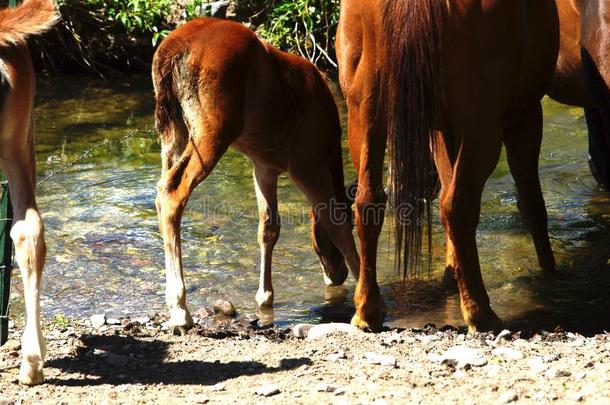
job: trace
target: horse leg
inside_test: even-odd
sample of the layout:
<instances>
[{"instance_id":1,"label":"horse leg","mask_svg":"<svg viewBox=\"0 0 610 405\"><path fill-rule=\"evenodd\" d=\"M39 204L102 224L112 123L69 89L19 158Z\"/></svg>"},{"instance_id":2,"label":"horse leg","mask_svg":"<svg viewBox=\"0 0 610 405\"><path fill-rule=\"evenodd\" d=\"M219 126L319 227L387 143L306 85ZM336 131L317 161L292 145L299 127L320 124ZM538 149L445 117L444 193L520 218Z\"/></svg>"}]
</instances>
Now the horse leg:
<instances>
[{"instance_id":1,"label":"horse leg","mask_svg":"<svg viewBox=\"0 0 610 405\"><path fill-rule=\"evenodd\" d=\"M470 142L463 140L454 168L452 180L440 204L441 220L453 246L452 256L446 261L453 266L460 294L462 315L468 326L470 331L495 330L501 328L502 323L491 308L489 299L482 278L476 243L476 230L479 219L482 193L485 182L496 166L501 149L501 129L494 130L495 126L489 121L486 126L483 120L473 121L478 125L466 126L456 134L481 132L486 135Z\"/></svg>"},{"instance_id":2,"label":"horse leg","mask_svg":"<svg viewBox=\"0 0 610 405\"><path fill-rule=\"evenodd\" d=\"M600 186L606 190L610 190L610 147L606 140L606 126L604 122L603 116L600 108L585 108L585 113L588 130L589 144L589 165L593 176Z\"/></svg>"},{"instance_id":3,"label":"horse leg","mask_svg":"<svg viewBox=\"0 0 610 405\"><path fill-rule=\"evenodd\" d=\"M258 241L260 248L261 254L259 287L255 297L257 303L259 307L272 307L274 298L271 269L272 261L272 253L280 234L280 230L281 222L278 210L277 191L277 186L278 172L263 167L255 165L254 172L254 178L259 214Z\"/></svg>"},{"instance_id":4,"label":"horse leg","mask_svg":"<svg viewBox=\"0 0 610 405\"><path fill-rule=\"evenodd\" d=\"M2 132L7 138L22 143L17 146L2 144L0 148L3 168L8 180L13 210L13 225L10 234L15 246L15 258L21 272L24 292L26 315L26 323L22 338L22 361L18 380L23 384L28 385L40 384L44 381L43 368L46 349L44 339L40 327L40 293L42 272L46 254L43 223L37 208L35 197L35 160L32 141L32 122L26 118L23 125L17 123L11 135L7 132L10 126L3 126Z\"/></svg>"},{"instance_id":5,"label":"horse leg","mask_svg":"<svg viewBox=\"0 0 610 405\"><path fill-rule=\"evenodd\" d=\"M357 251L352 233L351 219L344 215L340 215L337 219L334 215L333 210L333 202L336 198L333 182L332 172L328 164L316 169L305 169L298 171L291 170L290 174L299 188L305 193L313 211L313 216L312 221L322 225L335 247L337 247L347 262L350 269L355 274L359 266L359 256Z\"/></svg>"},{"instance_id":6,"label":"horse leg","mask_svg":"<svg viewBox=\"0 0 610 405\"><path fill-rule=\"evenodd\" d=\"M156 203L160 230L163 238L165 255L166 279L166 303L170 311L169 325L179 334L184 335L194 324L186 305L186 294L183 274L180 231L182 216L189 197L196 186L208 176L227 149L230 142L226 142L227 137L223 137L221 132L210 131L197 146L192 137L178 160L172 164L169 150L163 154L163 165L164 169L159 182Z\"/></svg>"},{"instance_id":7,"label":"horse leg","mask_svg":"<svg viewBox=\"0 0 610 405\"><path fill-rule=\"evenodd\" d=\"M518 206L526 227L532 236L540 265L544 271L555 271L555 261L549 240L547 224L547 213L540 185L538 170L539 156L543 133L542 120L542 108L539 102L533 107L525 110L519 114L519 119L511 124L505 132L505 141L508 163L518 191Z\"/></svg>"}]
</instances>

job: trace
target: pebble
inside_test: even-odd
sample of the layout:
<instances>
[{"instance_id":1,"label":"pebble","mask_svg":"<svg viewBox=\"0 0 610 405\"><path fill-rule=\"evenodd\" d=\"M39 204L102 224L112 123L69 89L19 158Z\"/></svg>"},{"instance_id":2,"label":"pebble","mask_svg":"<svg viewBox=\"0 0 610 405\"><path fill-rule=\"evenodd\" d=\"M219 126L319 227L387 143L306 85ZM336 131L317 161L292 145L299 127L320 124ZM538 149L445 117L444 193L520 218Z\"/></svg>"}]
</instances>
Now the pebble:
<instances>
[{"instance_id":1,"label":"pebble","mask_svg":"<svg viewBox=\"0 0 610 405\"><path fill-rule=\"evenodd\" d=\"M294 326L293 325L292 332L296 338L305 338L307 337L310 330L314 325L310 324L301 323Z\"/></svg>"},{"instance_id":2,"label":"pebble","mask_svg":"<svg viewBox=\"0 0 610 405\"><path fill-rule=\"evenodd\" d=\"M233 317L235 316L237 311L232 303L226 300L217 300L213 307L216 314L221 314L228 317Z\"/></svg>"},{"instance_id":3,"label":"pebble","mask_svg":"<svg viewBox=\"0 0 610 405\"><path fill-rule=\"evenodd\" d=\"M106 324L106 315L104 314L94 314L96 315L92 315L89 319L91 323L93 328L99 329L100 328Z\"/></svg>"},{"instance_id":4,"label":"pebble","mask_svg":"<svg viewBox=\"0 0 610 405\"><path fill-rule=\"evenodd\" d=\"M524 357L523 353L517 350L505 347L499 347L493 350L492 350L491 354L498 357L502 357L508 360L519 360L524 358Z\"/></svg>"},{"instance_id":5,"label":"pebble","mask_svg":"<svg viewBox=\"0 0 610 405\"><path fill-rule=\"evenodd\" d=\"M217 392L226 390L225 389L225 385L222 383L217 383L211 387L211 391Z\"/></svg>"},{"instance_id":6,"label":"pebble","mask_svg":"<svg viewBox=\"0 0 610 405\"><path fill-rule=\"evenodd\" d=\"M330 354L327 356L326 356L325 360L332 362L336 362L341 359L346 359L347 357L344 351L339 351L336 353Z\"/></svg>"},{"instance_id":7,"label":"pebble","mask_svg":"<svg viewBox=\"0 0 610 405\"><path fill-rule=\"evenodd\" d=\"M514 402L518 400L518 395L513 391L507 391L500 396L498 402L503 404L508 403Z\"/></svg>"},{"instance_id":8,"label":"pebble","mask_svg":"<svg viewBox=\"0 0 610 405\"><path fill-rule=\"evenodd\" d=\"M141 325L145 325L150 321L150 317L146 316L141 316L143 317L138 317L133 319L133 321L140 323Z\"/></svg>"},{"instance_id":9,"label":"pebble","mask_svg":"<svg viewBox=\"0 0 610 405\"><path fill-rule=\"evenodd\" d=\"M17 340L9 340L1 347L1 351L9 353L12 352L16 352L20 350L21 346L20 342Z\"/></svg>"},{"instance_id":10,"label":"pebble","mask_svg":"<svg viewBox=\"0 0 610 405\"><path fill-rule=\"evenodd\" d=\"M117 367L121 367L125 366L128 362L128 357L126 356L112 353L108 353L108 356L106 360L107 364Z\"/></svg>"},{"instance_id":11,"label":"pebble","mask_svg":"<svg viewBox=\"0 0 610 405\"><path fill-rule=\"evenodd\" d=\"M366 359L370 364L374 364L388 367L392 367L396 368L397 364L396 358L390 355L379 354L372 352L368 352L364 354Z\"/></svg>"},{"instance_id":12,"label":"pebble","mask_svg":"<svg viewBox=\"0 0 610 405\"><path fill-rule=\"evenodd\" d=\"M487 365L487 359L480 350L475 349L465 346L453 346L448 349L442 355L432 354L428 355L430 360L444 364L452 365L458 368L467 368L471 366L480 367Z\"/></svg>"},{"instance_id":13,"label":"pebble","mask_svg":"<svg viewBox=\"0 0 610 405\"><path fill-rule=\"evenodd\" d=\"M530 371L535 374L539 374L545 371L548 367L545 363L545 362L543 358L538 356L533 356L535 357L530 357L527 361L528 366L530 367Z\"/></svg>"},{"instance_id":14,"label":"pebble","mask_svg":"<svg viewBox=\"0 0 610 405\"><path fill-rule=\"evenodd\" d=\"M358 334L363 333L359 328L353 325L346 323L328 323L326 324L322 324L316 325L309 329L309 332L307 336L308 339L315 339L326 336L333 333Z\"/></svg>"},{"instance_id":15,"label":"pebble","mask_svg":"<svg viewBox=\"0 0 610 405\"><path fill-rule=\"evenodd\" d=\"M332 393L336 391L337 387L328 384L321 382L323 383L318 383L316 386L316 391L319 392L323 392Z\"/></svg>"},{"instance_id":16,"label":"pebble","mask_svg":"<svg viewBox=\"0 0 610 405\"><path fill-rule=\"evenodd\" d=\"M276 385L272 384L266 384L259 386L256 390L256 394L261 396L268 397L275 395L280 393L280 390Z\"/></svg>"},{"instance_id":17,"label":"pebble","mask_svg":"<svg viewBox=\"0 0 610 405\"><path fill-rule=\"evenodd\" d=\"M121 321L117 318L109 318L107 319L106 320L106 324L111 325L121 325Z\"/></svg>"}]
</instances>

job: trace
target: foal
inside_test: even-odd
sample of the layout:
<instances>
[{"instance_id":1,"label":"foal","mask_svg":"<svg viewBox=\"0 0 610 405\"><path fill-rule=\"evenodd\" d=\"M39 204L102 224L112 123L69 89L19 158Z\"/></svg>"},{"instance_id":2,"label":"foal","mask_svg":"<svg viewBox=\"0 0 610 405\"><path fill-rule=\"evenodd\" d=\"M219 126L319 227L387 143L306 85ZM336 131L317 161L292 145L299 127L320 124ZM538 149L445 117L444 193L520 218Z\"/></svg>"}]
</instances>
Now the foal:
<instances>
[{"instance_id":1,"label":"foal","mask_svg":"<svg viewBox=\"0 0 610 405\"><path fill-rule=\"evenodd\" d=\"M301 58L277 50L258 39L254 33L240 24L211 18L202 18L190 22L175 30L162 42L153 59L153 78L156 95L156 121L162 146L162 175L158 186L157 207L160 229L164 242L166 269L166 302L170 310L170 325L183 334L193 324L186 305L181 256L180 224L184 208L191 193L212 171L217 163L230 146L246 155L254 163L254 180L260 216L258 239L261 252L260 281L256 299L259 306L272 306L274 295L271 279L271 263L272 251L279 237L280 227L277 198L277 178L283 172L287 172L306 196L312 208L312 239L328 285L341 285L348 275L344 257L353 273L357 274L359 260L352 234L351 209L345 198L340 137L341 129L336 106L331 93L315 66Z\"/></svg>"},{"instance_id":2,"label":"foal","mask_svg":"<svg viewBox=\"0 0 610 405\"><path fill-rule=\"evenodd\" d=\"M0 165L8 180L14 214L11 235L15 245L16 260L20 268L23 282L26 311L26 322L22 343L22 352L23 358L18 381L27 385L43 383L43 368L45 352L45 344L40 328L39 296L42 272L46 251L43 235L43 226L35 200L35 162L33 144L32 112L34 93L34 74L29 53L25 41L27 36L39 34L51 27L57 19L54 3L50 0L25 0L19 8L0 10Z\"/></svg>"}]
</instances>

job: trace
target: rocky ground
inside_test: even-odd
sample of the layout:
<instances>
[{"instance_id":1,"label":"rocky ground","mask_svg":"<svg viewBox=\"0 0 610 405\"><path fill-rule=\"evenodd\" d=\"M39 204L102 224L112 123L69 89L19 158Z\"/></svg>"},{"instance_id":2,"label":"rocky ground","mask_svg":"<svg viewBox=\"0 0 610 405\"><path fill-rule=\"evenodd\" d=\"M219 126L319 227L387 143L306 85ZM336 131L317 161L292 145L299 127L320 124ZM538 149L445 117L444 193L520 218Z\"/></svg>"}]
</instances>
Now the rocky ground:
<instances>
[{"instance_id":1,"label":"rocky ground","mask_svg":"<svg viewBox=\"0 0 610 405\"><path fill-rule=\"evenodd\" d=\"M184 337L174 336L166 327L163 315L130 319L107 319L102 314L83 321L59 319L45 327L48 346L45 385L30 388L19 386L16 381L19 363L19 328L12 327L11 339L0 351L0 403L116 403L165 403L178 401L192 403L375 403L541 403L558 402L606 403L610 398L610 335L604 334L588 337L570 333L524 332L468 335L464 331L449 327L438 329L430 325L422 330L389 330L379 334L364 333L346 324L299 325L290 329L261 328L253 315L218 319L211 310L203 310L195 318L198 325Z\"/></svg>"}]
</instances>

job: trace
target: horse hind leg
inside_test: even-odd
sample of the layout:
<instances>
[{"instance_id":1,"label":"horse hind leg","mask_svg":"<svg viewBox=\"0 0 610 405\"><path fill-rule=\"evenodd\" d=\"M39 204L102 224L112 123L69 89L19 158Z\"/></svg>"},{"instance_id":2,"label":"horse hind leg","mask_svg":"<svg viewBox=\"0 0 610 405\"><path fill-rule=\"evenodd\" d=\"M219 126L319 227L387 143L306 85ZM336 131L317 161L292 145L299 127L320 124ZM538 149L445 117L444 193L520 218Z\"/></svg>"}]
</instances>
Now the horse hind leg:
<instances>
[{"instance_id":1,"label":"horse hind leg","mask_svg":"<svg viewBox=\"0 0 610 405\"><path fill-rule=\"evenodd\" d=\"M26 323L22 338L22 361L18 380L23 384L28 385L41 384L44 380L43 369L46 347L40 327L40 293L42 273L46 255L46 249L43 224L37 206L35 198L35 161L32 140L32 122L27 118L16 125L12 132L5 125L2 129L2 133L8 141L0 146L2 165L8 179L13 209L13 225L10 234L15 246L15 258L20 270L22 278L26 311Z\"/></svg>"},{"instance_id":2,"label":"horse hind leg","mask_svg":"<svg viewBox=\"0 0 610 405\"><path fill-rule=\"evenodd\" d=\"M255 297L257 303L259 307L272 307L274 298L274 292L272 284L272 275L271 271L273 250L279 238L281 223L278 209L277 192L277 186L278 172L255 165L254 172L254 178L259 214L258 241L261 255L260 262L260 277L258 290Z\"/></svg>"},{"instance_id":3,"label":"horse hind leg","mask_svg":"<svg viewBox=\"0 0 610 405\"><path fill-rule=\"evenodd\" d=\"M505 143L508 163L518 191L518 206L526 227L532 236L541 268L546 271L554 271L556 265L548 236L547 213L541 189L538 171L539 157L542 139L542 108L539 102L536 105L519 115L519 120L515 122L506 130Z\"/></svg>"},{"instance_id":4,"label":"horse hind leg","mask_svg":"<svg viewBox=\"0 0 610 405\"><path fill-rule=\"evenodd\" d=\"M194 188L210 174L231 143L229 135L221 128L214 129L210 128L202 137L191 137L180 157L173 164L169 148L164 147L168 152L163 155L163 172L159 181L156 203L160 231L163 239L165 256L166 280L166 303L170 311L169 325L176 332L183 335L192 327L193 321L186 304L186 297L182 261L181 238L180 234L182 217L185 207Z\"/></svg>"}]
</instances>

